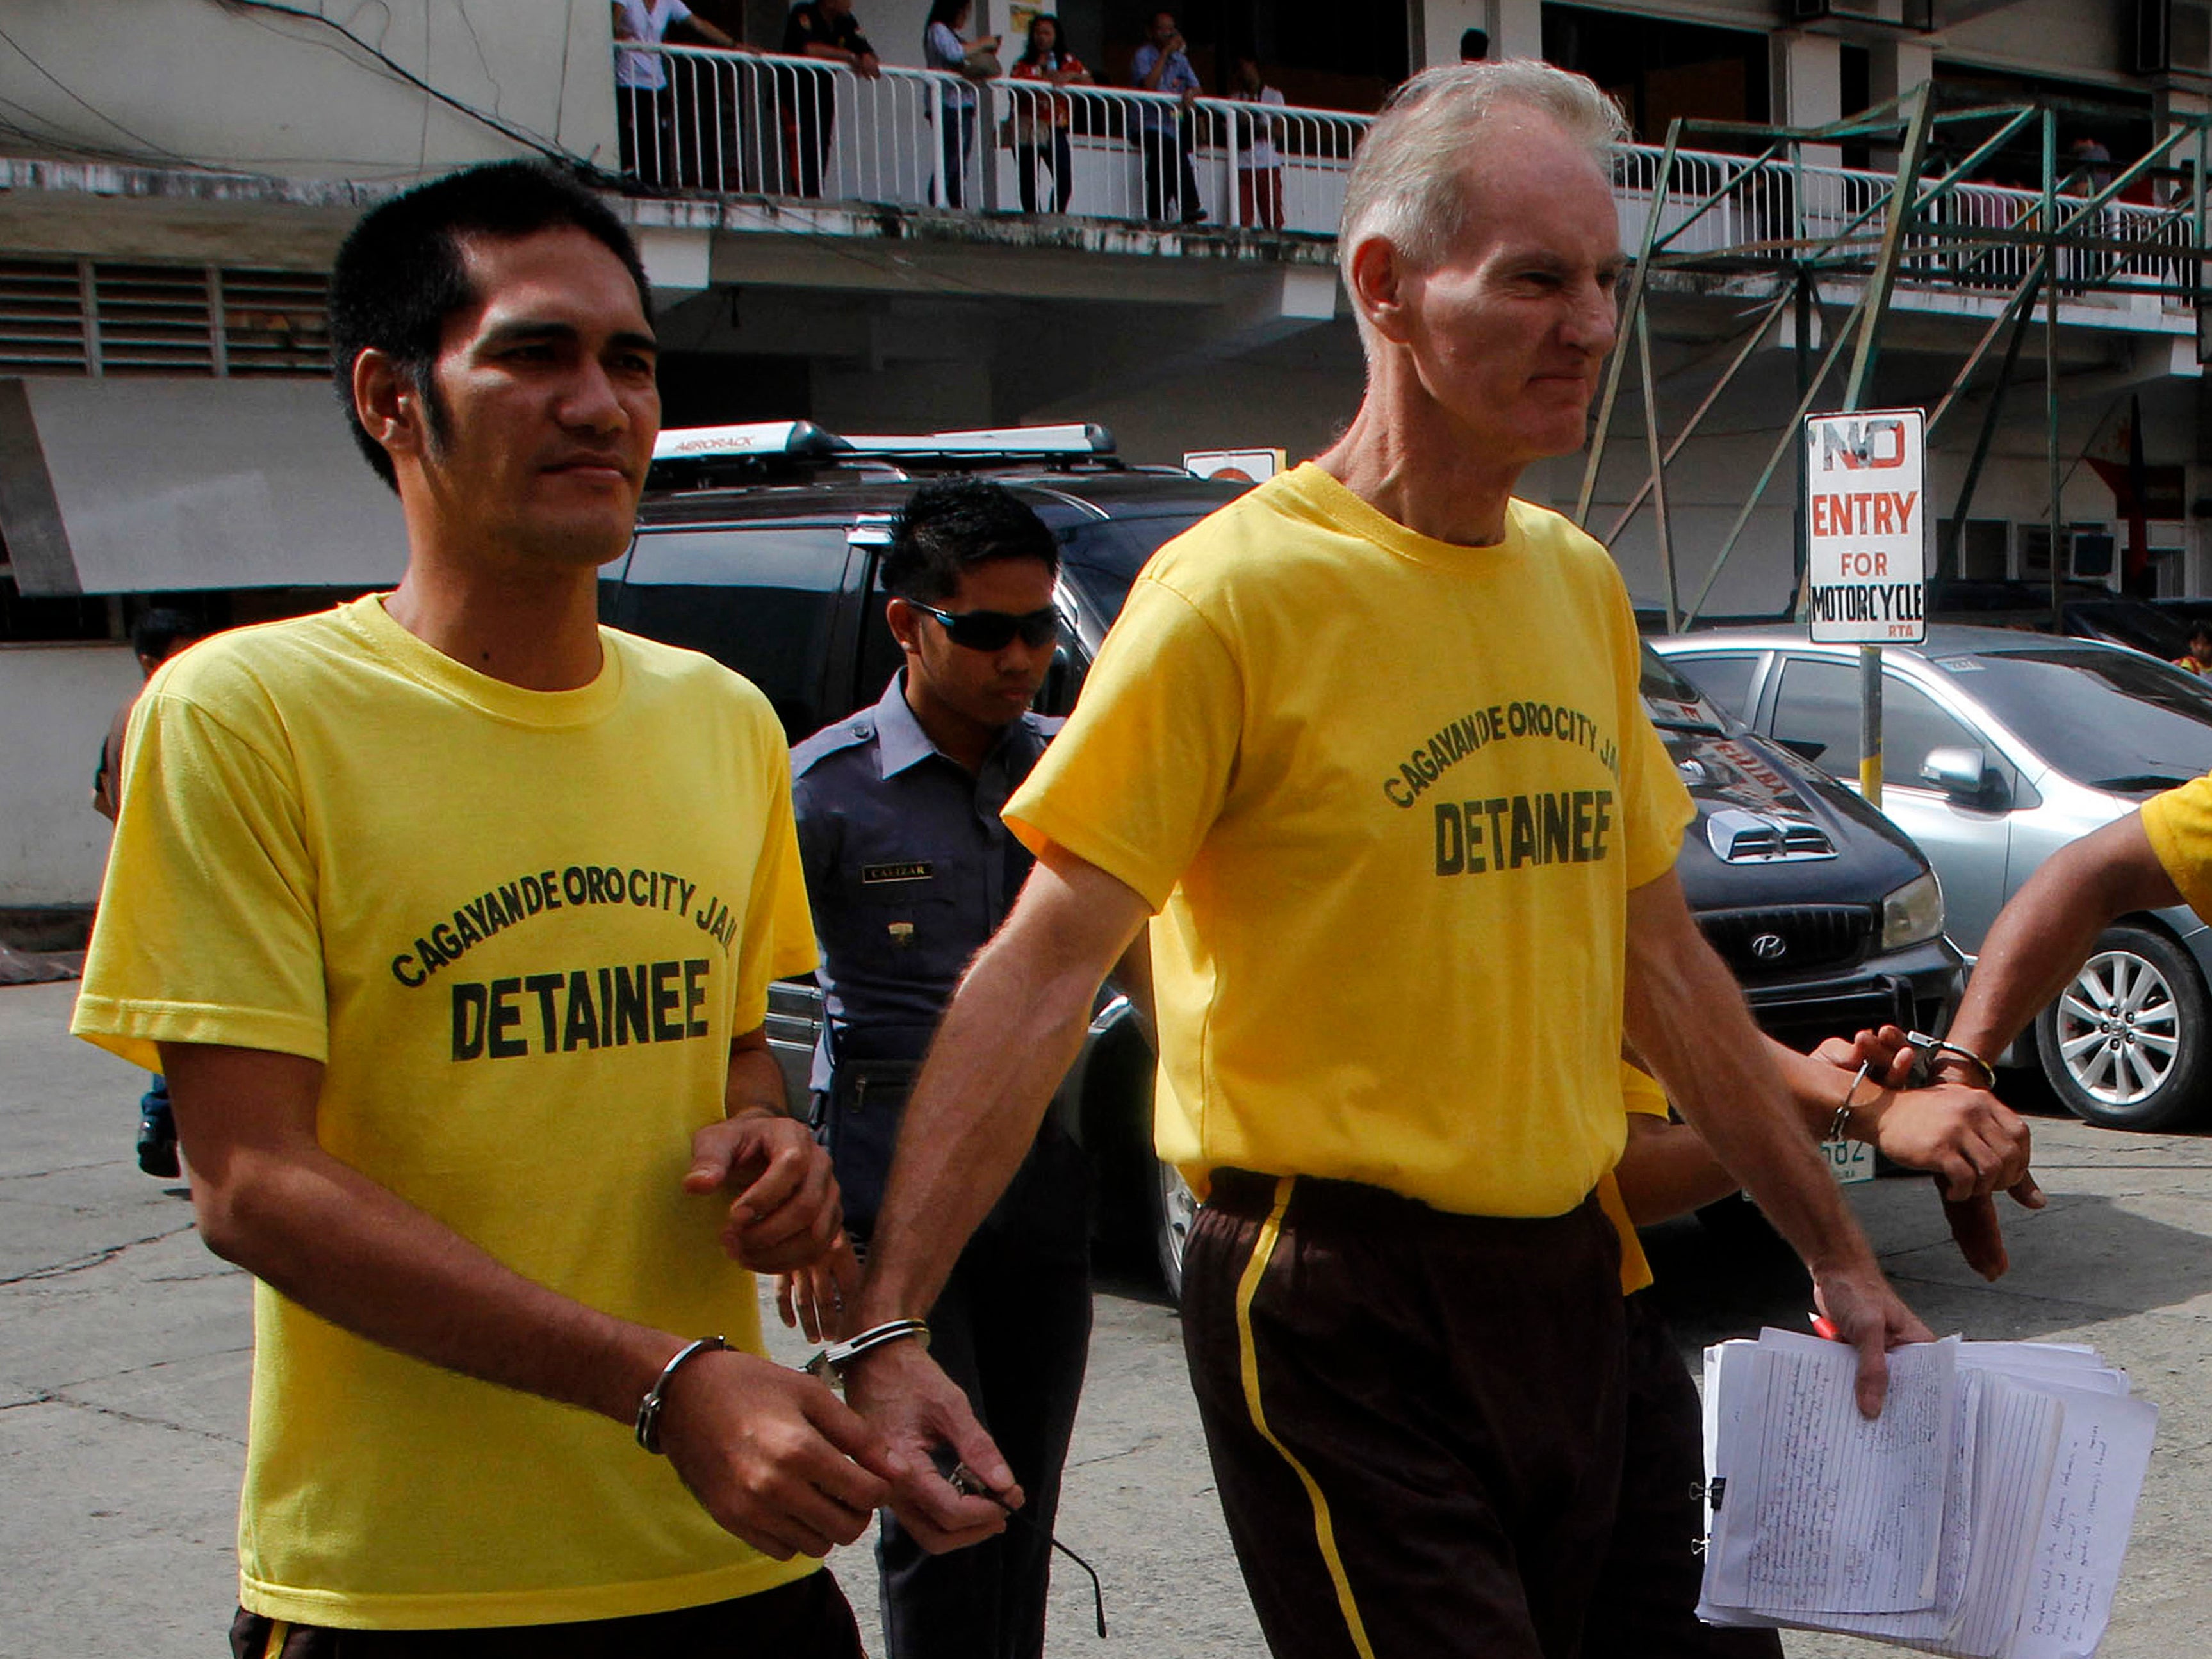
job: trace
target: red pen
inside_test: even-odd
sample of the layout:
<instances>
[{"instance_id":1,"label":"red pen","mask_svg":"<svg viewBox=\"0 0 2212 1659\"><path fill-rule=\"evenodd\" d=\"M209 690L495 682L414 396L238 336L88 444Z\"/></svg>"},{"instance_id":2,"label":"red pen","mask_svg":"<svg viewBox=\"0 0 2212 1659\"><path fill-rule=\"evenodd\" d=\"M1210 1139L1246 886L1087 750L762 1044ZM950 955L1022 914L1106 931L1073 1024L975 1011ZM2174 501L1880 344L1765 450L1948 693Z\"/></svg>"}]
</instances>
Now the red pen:
<instances>
[{"instance_id":1,"label":"red pen","mask_svg":"<svg viewBox=\"0 0 2212 1659\"><path fill-rule=\"evenodd\" d=\"M1824 1316L1815 1312L1808 1315L1809 1323L1814 1333L1821 1339L1834 1341L1842 1341L1841 1334L1837 1327Z\"/></svg>"}]
</instances>

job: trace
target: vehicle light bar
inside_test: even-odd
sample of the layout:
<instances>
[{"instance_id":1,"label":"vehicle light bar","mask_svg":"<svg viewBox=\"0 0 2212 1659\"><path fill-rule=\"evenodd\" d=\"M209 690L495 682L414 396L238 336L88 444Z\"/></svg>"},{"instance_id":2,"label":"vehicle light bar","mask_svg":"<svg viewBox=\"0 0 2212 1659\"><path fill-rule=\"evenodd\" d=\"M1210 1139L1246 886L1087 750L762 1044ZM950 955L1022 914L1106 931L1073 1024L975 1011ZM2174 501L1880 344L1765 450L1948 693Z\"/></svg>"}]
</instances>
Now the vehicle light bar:
<instances>
[{"instance_id":1,"label":"vehicle light bar","mask_svg":"<svg viewBox=\"0 0 2212 1659\"><path fill-rule=\"evenodd\" d=\"M852 444L807 421L732 424L663 429L655 441L653 461L748 458L827 460L852 450Z\"/></svg>"},{"instance_id":2,"label":"vehicle light bar","mask_svg":"<svg viewBox=\"0 0 2212 1659\"><path fill-rule=\"evenodd\" d=\"M885 456L1051 456L1113 455L1116 448L1114 438L1108 428L1091 423L956 430L915 434L853 434L841 441L857 453Z\"/></svg>"}]
</instances>

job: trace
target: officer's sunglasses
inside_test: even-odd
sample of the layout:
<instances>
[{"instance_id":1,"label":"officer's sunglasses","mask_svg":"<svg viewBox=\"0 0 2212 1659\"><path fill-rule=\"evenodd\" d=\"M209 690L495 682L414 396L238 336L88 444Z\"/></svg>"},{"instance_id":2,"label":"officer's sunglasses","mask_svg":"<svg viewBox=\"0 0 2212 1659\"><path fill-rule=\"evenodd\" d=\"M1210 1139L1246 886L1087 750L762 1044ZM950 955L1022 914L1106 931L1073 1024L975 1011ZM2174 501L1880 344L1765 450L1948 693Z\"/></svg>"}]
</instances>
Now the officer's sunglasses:
<instances>
[{"instance_id":1,"label":"officer's sunglasses","mask_svg":"<svg viewBox=\"0 0 2212 1659\"><path fill-rule=\"evenodd\" d=\"M908 599L909 605L936 618L944 627L949 639L955 645L978 651L994 652L1006 648L1018 635L1027 647L1038 647L1053 642L1059 634L1060 620L1058 611L1052 606L1020 615L989 611L952 613Z\"/></svg>"}]
</instances>

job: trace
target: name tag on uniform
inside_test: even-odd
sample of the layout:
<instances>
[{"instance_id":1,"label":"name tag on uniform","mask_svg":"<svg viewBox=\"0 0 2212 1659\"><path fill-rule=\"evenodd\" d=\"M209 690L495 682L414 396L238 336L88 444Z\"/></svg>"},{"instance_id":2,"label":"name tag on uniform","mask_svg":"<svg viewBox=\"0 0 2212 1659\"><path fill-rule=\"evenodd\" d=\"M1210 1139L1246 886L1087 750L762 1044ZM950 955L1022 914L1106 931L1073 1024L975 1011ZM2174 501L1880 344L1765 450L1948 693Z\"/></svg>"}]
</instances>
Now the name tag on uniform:
<instances>
[{"instance_id":1,"label":"name tag on uniform","mask_svg":"<svg viewBox=\"0 0 2212 1659\"><path fill-rule=\"evenodd\" d=\"M934 864L927 860L861 866L860 877L863 885L903 884L931 880L934 876Z\"/></svg>"}]
</instances>

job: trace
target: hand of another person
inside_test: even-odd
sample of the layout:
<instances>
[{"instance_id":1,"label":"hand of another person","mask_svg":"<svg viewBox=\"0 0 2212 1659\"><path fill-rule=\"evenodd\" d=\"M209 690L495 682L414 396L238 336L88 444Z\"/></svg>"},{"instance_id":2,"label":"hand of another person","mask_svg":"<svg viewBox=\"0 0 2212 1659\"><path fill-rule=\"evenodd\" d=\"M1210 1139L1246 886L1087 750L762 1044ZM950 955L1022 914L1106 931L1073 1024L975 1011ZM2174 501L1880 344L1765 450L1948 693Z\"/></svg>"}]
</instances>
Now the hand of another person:
<instances>
[{"instance_id":1,"label":"hand of another person","mask_svg":"<svg viewBox=\"0 0 2212 1659\"><path fill-rule=\"evenodd\" d=\"M927 1551L939 1553L981 1540L1005 1529L1006 1510L989 1498L961 1494L933 1467L933 1453L945 1444L1006 1505L1018 1507L1025 1499L998 1449L977 1421L966 1397L915 1340L894 1342L866 1354L847 1370L845 1383L848 1399L883 1436L885 1443L907 1468L889 1502L903 1525Z\"/></svg>"},{"instance_id":2,"label":"hand of another person","mask_svg":"<svg viewBox=\"0 0 2212 1659\"><path fill-rule=\"evenodd\" d=\"M2002 1188L2025 1208L2040 1209L2046 1200L2029 1170L2031 1136L2027 1124L1985 1090L1954 1081L1906 1090L1914 1057L1903 1030L1893 1025L1860 1033L1852 1040L1830 1039L1814 1051L1816 1057L1855 1073L1859 1063L1871 1064L1869 1076L1890 1093L1876 1101L1874 1143L1883 1155L1909 1168L1931 1172L1942 1200L1947 1224L1966 1261L1984 1279L1994 1280L2008 1269L2008 1258L1991 1194Z\"/></svg>"},{"instance_id":3,"label":"hand of another person","mask_svg":"<svg viewBox=\"0 0 2212 1659\"><path fill-rule=\"evenodd\" d=\"M880 59L872 52L864 52L858 55L854 61L854 71L863 78L873 79L879 77L881 71Z\"/></svg>"},{"instance_id":4,"label":"hand of another person","mask_svg":"<svg viewBox=\"0 0 2212 1659\"><path fill-rule=\"evenodd\" d=\"M777 1307L782 1323L787 1328L799 1328L809 1342L841 1340L852 1334L852 1310L856 1308L861 1274L860 1264L846 1235L841 1231L824 1255L812 1263L780 1273L777 1279Z\"/></svg>"},{"instance_id":5,"label":"hand of another person","mask_svg":"<svg viewBox=\"0 0 2212 1659\"><path fill-rule=\"evenodd\" d=\"M682 1183L685 1191L702 1194L722 1189L735 1194L720 1239L726 1255L755 1272L775 1273L803 1267L822 1258L842 1232L842 1202L828 1157L804 1123L780 1113L744 1112L701 1129L694 1137L693 1162Z\"/></svg>"},{"instance_id":6,"label":"hand of another person","mask_svg":"<svg viewBox=\"0 0 2212 1659\"><path fill-rule=\"evenodd\" d=\"M1859 1358L1856 1401L1863 1417L1879 1417L1887 1387L1887 1352L1905 1343L1935 1340L1933 1333L1897 1296L1870 1258L1850 1267L1815 1269L1813 1274L1816 1310L1836 1327L1838 1339L1856 1348Z\"/></svg>"},{"instance_id":7,"label":"hand of another person","mask_svg":"<svg viewBox=\"0 0 2212 1659\"><path fill-rule=\"evenodd\" d=\"M763 1553L780 1561L802 1553L817 1558L861 1536L873 1512L909 1473L906 1462L888 1449L883 1437L815 1378L749 1353L725 1352L702 1354L684 1365L668 1386L660 1443L678 1475L719 1525Z\"/></svg>"}]
</instances>

